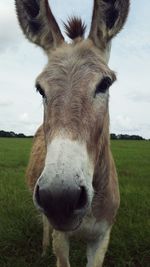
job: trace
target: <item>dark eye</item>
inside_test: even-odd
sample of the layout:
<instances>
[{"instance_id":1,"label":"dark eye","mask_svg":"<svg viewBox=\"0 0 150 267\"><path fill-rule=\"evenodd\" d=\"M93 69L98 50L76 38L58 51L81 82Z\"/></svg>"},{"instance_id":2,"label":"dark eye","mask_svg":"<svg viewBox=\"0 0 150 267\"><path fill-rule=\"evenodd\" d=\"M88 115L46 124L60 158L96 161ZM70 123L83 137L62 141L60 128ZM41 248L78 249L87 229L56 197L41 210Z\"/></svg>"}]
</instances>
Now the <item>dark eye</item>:
<instances>
[{"instance_id":1,"label":"dark eye","mask_svg":"<svg viewBox=\"0 0 150 267\"><path fill-rule=\"evenodd\" d=\"M46 98L45 92L44 91L40 85L38 84L36 84L36 88L38 92L42 95L43 98Z\"/></svg>"},{"instance_id":2,"label":"dark eye","mask_svg":"<svg viewBox=\"0 0 150 267\"><path fill-rule=\"evenodd\" d=\"M105 93L110 86L111 86L112 82L111 78L110 77L106 77L104 78L103 78L101 82L98 84L96 88L95 95L96 97L96 94L103 93Z\"/></svg>"}]
</instances>

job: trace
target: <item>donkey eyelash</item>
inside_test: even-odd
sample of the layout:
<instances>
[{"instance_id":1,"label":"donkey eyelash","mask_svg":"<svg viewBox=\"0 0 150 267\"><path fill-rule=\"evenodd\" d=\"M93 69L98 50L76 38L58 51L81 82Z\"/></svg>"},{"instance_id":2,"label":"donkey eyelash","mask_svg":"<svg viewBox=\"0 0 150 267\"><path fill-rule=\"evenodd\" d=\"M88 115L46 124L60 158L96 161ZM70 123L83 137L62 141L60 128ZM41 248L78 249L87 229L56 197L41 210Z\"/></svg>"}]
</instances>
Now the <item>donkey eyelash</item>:
<instances>
[{"instance_id":1,"label":"donkey eyelash","mask_svg":"<svg viewBox=\"0 0 150 267\"><path fill-rule=\"evenodd\" d=\"M46 98L45 92L44 91L40 85L41 84L36 84L36 88L37 92L38 92L43 96L41 97Z\"/></svg>"},{"instance_id":2,"label":"donkey eyelash","mask_svg":"<svg viewBox=\"0 0 150 267\"><path fill-rule=\"evenodd\" d=\"M95 94L95 96L100 93L105 93L109 88L111 86L113 82L110 77L104 77L101 81L96 87Z\"/></svg>"}]
</instances>

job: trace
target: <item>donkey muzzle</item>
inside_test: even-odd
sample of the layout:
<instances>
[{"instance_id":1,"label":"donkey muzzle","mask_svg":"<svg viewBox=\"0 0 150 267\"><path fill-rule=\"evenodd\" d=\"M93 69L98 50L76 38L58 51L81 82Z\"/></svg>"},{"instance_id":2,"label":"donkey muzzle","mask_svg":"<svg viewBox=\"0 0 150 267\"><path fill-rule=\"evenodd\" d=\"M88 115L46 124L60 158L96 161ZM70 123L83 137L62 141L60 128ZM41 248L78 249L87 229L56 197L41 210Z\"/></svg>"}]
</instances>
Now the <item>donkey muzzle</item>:
<instances>
[{"instance_id":1,"label":"donkey muzzle","mask_svg":"<svg viewBox=\"0 0 150 267\"><path fill-rule=\"evenodd\" d=\"M66 181L62 183L62 181L56 182L57 178L49 187L41 185L40 183L36 185L34 195L34 201L38 207L47 217L55 229L60 230L66 231L73 230L79 226L85 213L88 202L87 192L85 187L79 185L75 182L71 184Z\"/></svg>"},{"instance_id":2,"label":"donkey muzzle","mask_svg":"<svg viewBox=\"0 0 150 267\"><path fill-rule=\"evenodd\" d=\"M92 173L88 163L88 156L87 151L85 146L81 144L77 141L72 141L68 139L62 138L55 138L48 146L44 169L40 177L37 182L35 187L33 199L36 206L39 209L47 216L50 222L55 229L66 231L72 230L76 228L81 223L82 219L86 212L90 202L91 201L89 196L92 196Z\"/></svg>"}]
</instances>

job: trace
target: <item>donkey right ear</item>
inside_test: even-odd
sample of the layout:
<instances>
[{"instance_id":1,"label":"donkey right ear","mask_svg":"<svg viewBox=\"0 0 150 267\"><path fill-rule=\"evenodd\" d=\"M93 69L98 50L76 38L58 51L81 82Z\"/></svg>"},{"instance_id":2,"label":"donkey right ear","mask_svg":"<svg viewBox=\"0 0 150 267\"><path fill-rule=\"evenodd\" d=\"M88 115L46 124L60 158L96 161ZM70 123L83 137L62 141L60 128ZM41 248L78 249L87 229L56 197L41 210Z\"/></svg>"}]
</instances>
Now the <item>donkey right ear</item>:
<instances>
[{"instance_id":1,"label":"donkey right ear","mask_svg":"<svg viewBox=\"0 0 150 267\"><path fill-rule=\"evenodd\" d=\"M94 0L94 7L93 12L92 23L90 31L89 38L93 40L94 43L98 48L106 50L110 40L121 30L125 22L128 15L130 0Z\"/></svg>"},{"instance_id":2,"label":"donkey right ear","mask_svg":"<svg viewBox=\"0 0 150 267\"><path fill-rule=\"evenodd\" d=\"M57 46L64 41L64 39L62 35L58 25L52 13L48 3L48 0L15 0L17 14L20 25L24 33L29 40L34 43L40 46L47 52L52 48Z\"/></svg>"}]
</instances>

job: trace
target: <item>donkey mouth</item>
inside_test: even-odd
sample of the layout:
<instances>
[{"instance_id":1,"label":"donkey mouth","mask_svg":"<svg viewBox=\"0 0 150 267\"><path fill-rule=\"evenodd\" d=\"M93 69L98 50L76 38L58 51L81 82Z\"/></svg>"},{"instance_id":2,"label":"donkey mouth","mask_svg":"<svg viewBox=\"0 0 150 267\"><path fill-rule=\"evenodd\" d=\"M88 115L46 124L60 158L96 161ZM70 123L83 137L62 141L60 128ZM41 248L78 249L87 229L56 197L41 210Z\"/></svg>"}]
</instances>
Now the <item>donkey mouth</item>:
<instances>
[{"instance_id":1,"label":"donkey mouth","mask_svg":"<svg viewBox=\"0 0 150 267\"><path fill-rule=\"evenodd\" d=\"M66 222L55 222L51 220L51 219L47 217L49 221L49 222L55 230L66 232L73 231L77 230L80 226L82 222L82 218L77 217L75 220L73 220Z\"/></svg>"},{"instance_id":2,"label":"donkey mouth","mask_svg":"<svg viewBox=\"0 0 150 267\"><path fill-rule=\"evenodd\" d=\"M80 211L77 212L72 214L68 217L65 213L60 213L59 216L55 217L56 216L52 216L49 214L44 213L47 217L49 222L55 230L62 231L66 231L64 232L71 231L75 231L81 224L83 219L86 212L85 210L82 210L82 212Z\"/></svg>"},{"instance_id":3,"label":"donkey mouth","mask_svg":"<svg viewBox=\"0 0 150 267\"><path fill-rule=\"evenodd\" d=\"M33 200L35 205L41 212L45 214L53 228L60 231L73 231L77 229L80 225L84 216L85 216L87 210L88 204L88 196L86 188L83 186L79 186L75 185L72 190L71 185L68 191L68 188L66 188L61 189L61 191L58 187L57 190L52 189L52 187L47 189L41 187L37 184L35 188L33 196Z\"/></svg>"}]
</instances>

